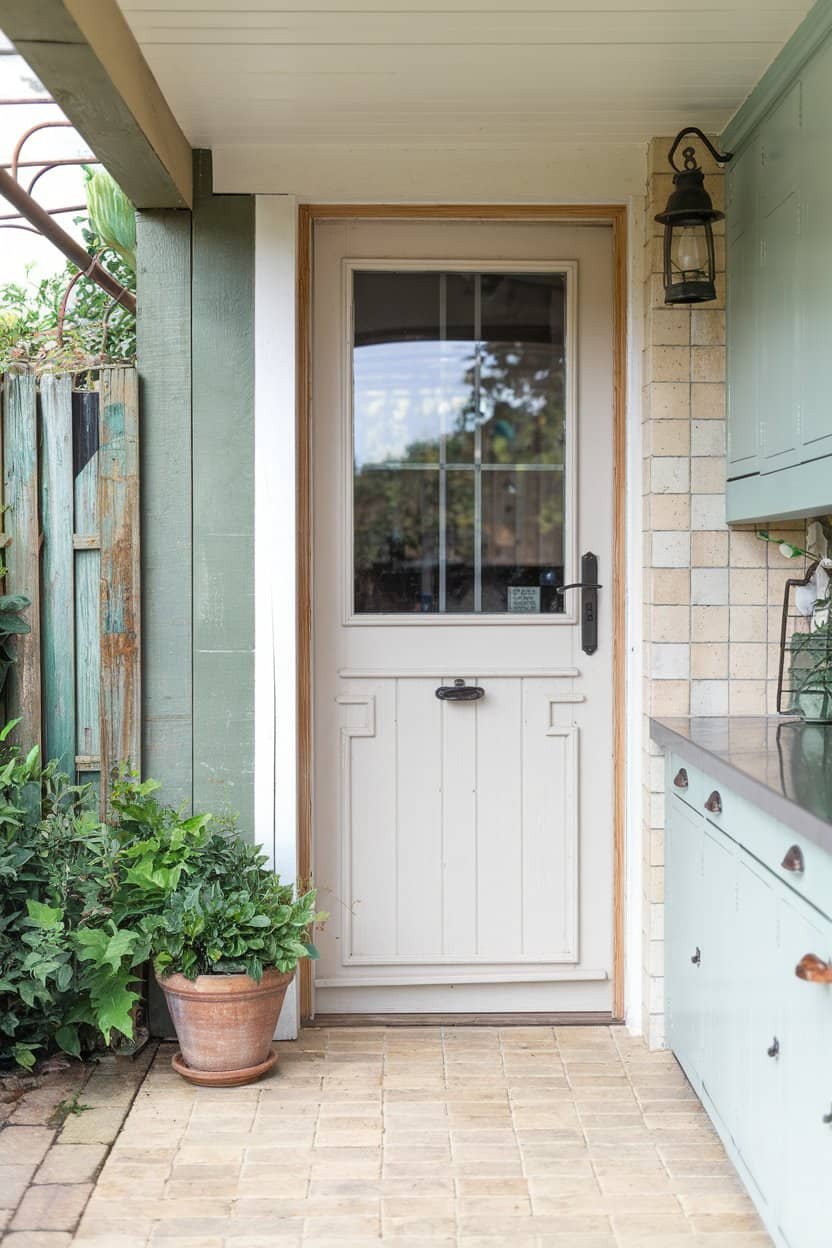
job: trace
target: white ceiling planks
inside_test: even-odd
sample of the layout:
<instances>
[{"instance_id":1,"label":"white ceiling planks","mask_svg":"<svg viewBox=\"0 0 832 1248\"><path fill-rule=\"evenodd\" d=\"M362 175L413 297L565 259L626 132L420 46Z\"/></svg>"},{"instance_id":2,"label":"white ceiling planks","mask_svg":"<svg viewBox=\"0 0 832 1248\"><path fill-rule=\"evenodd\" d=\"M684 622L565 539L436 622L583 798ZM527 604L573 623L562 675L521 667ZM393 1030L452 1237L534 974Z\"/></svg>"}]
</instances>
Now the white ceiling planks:
<instances>
[{"instance_id":1,"label":"white ceiling planks","mask_svg":"<svg viewBox=\"0 0 832 1248\"><path fill-rule=\"evenodd\" d=\"M221 0L120 0L123 10L179 122L194 145L330 142L445 144L496 142L639 141L693 123L719 131L811 7L811 0L736 0L696 7L686 0L562 0L444 0L344 0L242 0L237 6Z\"/></svg>"}]
</instances>

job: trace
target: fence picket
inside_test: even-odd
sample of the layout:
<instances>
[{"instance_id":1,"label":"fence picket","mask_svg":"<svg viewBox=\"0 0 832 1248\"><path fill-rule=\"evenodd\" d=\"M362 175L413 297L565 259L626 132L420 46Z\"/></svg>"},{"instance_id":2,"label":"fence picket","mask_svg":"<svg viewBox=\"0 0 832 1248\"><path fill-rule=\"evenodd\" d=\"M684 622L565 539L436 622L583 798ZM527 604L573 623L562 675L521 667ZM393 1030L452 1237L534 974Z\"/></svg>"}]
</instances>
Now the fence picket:
<instances>
[{"instance_id":1,"label":"fence picket","mask_svg":"<svg viewBox=\"0 0 832 1248\"><path fill-rule=\"evenodd\" d=\"M98 499L101 551L100 583L101 595L101 674L100 721L102 793L106 794L108 774L115 763L128 760L136 770L140 767L140 579L138 461L138 384L135 369L114 367L102 372L100 395L100 433Z\"/></svg>"},{"instance_id":2,"label":"fence picket","mask_svg":"<svg viewBox=\"0 0 832 1248\"><path fill-rule=\"evenodd\" d=\"M44 746L46 757L59 759L63 770L73 777L75 770L76 707L74 635L72 393L72 376L67 375L44 375L40 387L41 419L41 516L43 531L42 566L42 676L44 719Z\"/></svg>"},{"instance_id":3,"label":"fence picket","mask_svg":"<svg viewBox=\"0 0 832 1248\"><path fill-rule=\"evenodd\" d=\"M75 515L75 646L77 678L76 745L76 766L83 780L94 781L100 768L100 737L99 714L100 680L100 543L98 515L99 411L99 394L94 391L79 391L73 395L73 436Z\"/></svg>"},{"instance_id":4,"label":"fence picket","mask_svg":"<svg viewBox=\"0 0 832 1248\"><path fill-rule=\"evenodd\" d=\"M18 636L16 644L16 662L10 675L8 704L11 714L21 718L14 737L27 747L41 744L40 558L40 536L38 506L37 405L36 377L29 370L6 374L3 398L3 418L5 530L11 539L5 553L7 594L24 594L32 603L25 615L32 628L29 634Z\"/></svg>"}]
</instances>

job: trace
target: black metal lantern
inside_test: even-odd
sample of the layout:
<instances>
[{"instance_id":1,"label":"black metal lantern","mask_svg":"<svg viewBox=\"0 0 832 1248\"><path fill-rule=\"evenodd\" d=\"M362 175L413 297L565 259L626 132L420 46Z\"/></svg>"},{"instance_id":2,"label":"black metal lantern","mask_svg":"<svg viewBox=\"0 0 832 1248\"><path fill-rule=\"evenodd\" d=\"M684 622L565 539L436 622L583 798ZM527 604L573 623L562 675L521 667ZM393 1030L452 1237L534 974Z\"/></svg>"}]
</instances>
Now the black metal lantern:
<instances>
[{"instance_id":1,"label":"black metal lantern","mask_svg":"<svg viewBox=\"0 0 832 1248\"><path fill-rule=\"evenodd\" d=\"M680 170L673 160L682 138L693 133L702 141L719 164L726 164L733 155L719 153L700 129L692 127L679 132L668 154L668 160L674 171L674 187L664 211L656 215L655 220L665 225L663 259L665 299L666 304L685 304L711 301L716 298L715 281L715 259L712 223L724 218L724 213L714 209L711 199L704 187L704 174L696 161L695 150L691 145L683 149L684 168Z\"/></svg>"}]
</instances>

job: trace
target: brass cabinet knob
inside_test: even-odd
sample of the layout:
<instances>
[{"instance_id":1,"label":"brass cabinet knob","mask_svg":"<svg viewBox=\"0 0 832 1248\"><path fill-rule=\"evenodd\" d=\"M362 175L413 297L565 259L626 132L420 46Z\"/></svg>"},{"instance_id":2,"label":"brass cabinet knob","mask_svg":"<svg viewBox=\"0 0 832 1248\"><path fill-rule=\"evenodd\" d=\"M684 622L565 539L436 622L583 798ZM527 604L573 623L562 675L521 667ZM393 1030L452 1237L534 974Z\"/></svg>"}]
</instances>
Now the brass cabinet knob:
<instances>
[{"instance_id":1,"label":"brass cabinet knob","mask_svg":"<svg viewBox=\"0 0 832 1248\"><path fill-rule=\"evenodd\" d=\"M802 957L795 969L795 975L806 982L828 984L832 984L832 964L823 960L817 954L809 953Z\"/></svg>"},{"instance_id":2,"label":"brass cabinet knob","mask_svg":"<svg viewBox=\"0 0 832 1248\"><path fill-rule=\"evenodd\" d=\"M804 872L805 868L804 856L798 844L794 844L787 851L782 861L781 866L784 870L791 872L800 874Z\"/></svg>"},{"instance_id":3,"label":"brass cabinet knob","mask_svg":"<svg viewBox=\"0 0 832 1248\"><path fill-rule=\"evenodd\" d=\"M722 813L722 800L719 791L713 790L705 802L704 807L707 812L718 814Z\"/></svg>"},{"instance_id":4,"label":"brass cabinet knob","mask_svg":"<svg viewBox=\"0 0 832 1248\"><path fill-rule=\"evenodd\" d=\"M676 788L686 790L689 784L687 770L683 767L681 767L674 778L673 783Z\"/></svg>"}]
</instances>

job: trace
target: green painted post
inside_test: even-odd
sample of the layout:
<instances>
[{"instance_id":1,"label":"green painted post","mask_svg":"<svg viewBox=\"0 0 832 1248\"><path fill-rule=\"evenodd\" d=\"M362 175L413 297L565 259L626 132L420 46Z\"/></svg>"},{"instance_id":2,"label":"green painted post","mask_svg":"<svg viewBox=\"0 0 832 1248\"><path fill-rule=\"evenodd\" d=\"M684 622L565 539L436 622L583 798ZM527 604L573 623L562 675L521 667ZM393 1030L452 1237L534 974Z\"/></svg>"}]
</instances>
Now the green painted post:
<instances>
[{"instance_id":1,"label":"green painted post","mask_svg":"<svg viewBox=\"0 0 832 1248\"><path fill-rule=\"evenodd\" d=\"M142 756L144 773L162 783L161 798L177 805L191 806L193 753L192 622L191 258L191 215L188 211L164 210L137 214L138 365L141 391L141 484L143 669L142 674Z\"/></svg>"},{"instance_id":2,"label":"green painted post","mask_svg":"<svg viewBox=\"0 0 832 1248\"><path fill-rule=\"evenodd\" d=\"M238 814L241 833L253 838L254 773L254 198L247 195L212 195L210 153L196 153L196 194L193 215L193 659L194 807Z\"/></svg>"}]
</instances>

